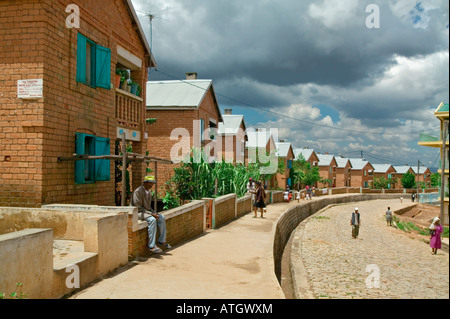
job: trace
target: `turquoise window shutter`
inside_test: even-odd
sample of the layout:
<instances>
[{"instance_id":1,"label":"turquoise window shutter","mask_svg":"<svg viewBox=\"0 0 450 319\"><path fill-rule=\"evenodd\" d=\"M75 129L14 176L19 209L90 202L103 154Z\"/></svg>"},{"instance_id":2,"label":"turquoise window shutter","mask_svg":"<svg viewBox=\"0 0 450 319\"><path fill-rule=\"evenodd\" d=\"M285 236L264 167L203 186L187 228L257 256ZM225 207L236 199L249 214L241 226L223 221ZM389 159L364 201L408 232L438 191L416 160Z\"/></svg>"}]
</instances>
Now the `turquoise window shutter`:
<instances>
[{"instance_id":1,"label":"turquoise window shutter","mask_svg":"<svg viewBox=\"0 0 450 319\"><path fill-rule=\"evenodd\" d=\"M83 184L86 182L85 179L85 161L83 160L81 161L75 161L75 183L78 184ZM76 154L79 155L84 155L85 151L85 140L86 134L80 133L76 133Z\"/></svg>"},{"instance_id":2,"label":"turquoise window shutter","mask_svg":"<svg viewBox=\"0 0 450 319\"><path fill-rule=\"evenodd\" d=\"M78 32L77 43L77 61L76 80L77 82L84 83L86 82L86 48L87 38L81 34L79 33Z\"/></svg>"},{"instance_id":3,"label":"turquoise window shutter","mask_svg":"<svg viewBox=\"0 0 450 319\"><path fill-rule=\"evenodd\" d=\"M205 129L204 120L202 119L200 119L200 141L202 142L204 141L204 137L203 134Z\"/></svg>"},{"instance_id":4,"label":"turquoise window shutter","mask_svg":"<svg viewBox=\"0 0 450 319\"><path fill-rule=\"evenodd\" d=\"M95 160L95 181L110 181L110 160ZM95 152L94 150L96 156L105 155L110 155L110 139L97 137L95 139Z\"/></svg>"},{"instance_id":5,"label":"turquoise window shutter","mask_svg":"<svg viewBox=\"0 0 450 319\"><path fill-rule=\"evenodd\" d=\"M110 89L111 85L111 53L110 49L97 45L96 48L96 86L106 89Z\"/></svg>"}]
</instances>

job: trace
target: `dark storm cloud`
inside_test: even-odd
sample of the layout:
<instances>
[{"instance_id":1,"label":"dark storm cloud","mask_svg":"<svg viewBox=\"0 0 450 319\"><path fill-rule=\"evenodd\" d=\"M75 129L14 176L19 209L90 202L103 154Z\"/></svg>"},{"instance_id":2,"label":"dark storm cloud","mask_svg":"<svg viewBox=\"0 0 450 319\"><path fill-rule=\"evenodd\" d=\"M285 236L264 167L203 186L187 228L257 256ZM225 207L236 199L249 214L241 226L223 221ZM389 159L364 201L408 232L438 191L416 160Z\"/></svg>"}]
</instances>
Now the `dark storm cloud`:
<instances>
[{"instance_id":1,"label":"dark storm cloud","mask_svg":"<svg viewBox=\"0 0 450 319\"><path fill-rule=\"evenodd\" d=\"M160 68L180 74L180 70L192 71L194 68L201 76L219 79L229 79L235 77L246 77L259 82L284 86L305 83L313 83L323 85L334 85L343 87L377 79L389 67L395 62L391 59L395 53L408 57L429 54L446 47L435 32L413 27L413 24L402 20L392 12L387 1L350 1L348 6L353 14L345 16L345 7L334 10L329 5L322 5L322 1L241 1L173 0L172 7L165 16L168 20L155 20L153 43ZM368 15L365 11L367 5L374 2L379 3L381 25L379 29L368 29L364 24ZM312 4L323 10L328 10L322 19L312 16L311 9ZM136 5L144 7L144 1L135 0ZM331 20L336 21L336 25L326 23Z\"/></svg>"},{"instance_id":2,"label":"dark storm cloud","mask_svg":"<svg viewBox=\"0 0 450 319\"><path fill-rule=\"evenodd\" d=\"M448 0L429 0L420 2L412 0L319 0L315 1L279 0L275 1L259 0L132 0L138 9L156 14L153 24L153 51L158 64L158 72L152 71L150 80L182 79L186 72L198 72L200 78L213 79L221 107L244 107L252 119L260 113L262 122L246 124L276 126L283 130L283 137L322 148L329 152L339 152L344 147L350 150L371 149L385 152L389 150L403 159L425 151L417 149L417 131L429 131L437 126L431 110L449 99L448 17L449 5ZM380 11L380 28L366 28L366 6L376 4ZM248 105L331 126L335 129L306 124L252 108ZM376 135L365 134L349 135L342 127L362 132L372 132ZM150 29L146 19L142 19L145 29ZM333 111L330 119L324 106ZM378 132L388 132L382 139ZM404 135L391 135L400 132Z\"/></svg>"}]
</instances>

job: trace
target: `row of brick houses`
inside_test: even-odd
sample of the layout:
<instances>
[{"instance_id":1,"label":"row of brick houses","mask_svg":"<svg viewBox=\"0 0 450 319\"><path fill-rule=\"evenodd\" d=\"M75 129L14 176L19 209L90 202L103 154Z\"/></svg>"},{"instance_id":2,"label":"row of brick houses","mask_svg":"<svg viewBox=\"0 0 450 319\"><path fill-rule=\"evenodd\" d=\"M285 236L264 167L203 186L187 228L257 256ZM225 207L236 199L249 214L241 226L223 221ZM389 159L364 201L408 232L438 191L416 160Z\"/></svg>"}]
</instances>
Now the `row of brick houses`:
<instances>
[{"instance_id":1,"label":"row of brick houses","mask_svg":"<svg viewBox=\"0 0 450 319\"><path fill-rule=\"evenodd\" d=\"M289 143L279 139L274 132L246 127L244 116L235 114L228 108L222 115L212 80L197 79L197 73L186 73L186 79L181 81L148 81L149 70L156 67L156 62L132 4L130 0L17 0L0 2L0 206L37 207L51 203L90 204L112 206L119 204L116 195L123 193L124 170L119 166L124 147L135 156L128 170L131 191L137 187L152 166L139 158L172 160L173 164L158 165L157 180L160 189L171 178L175 165L190 153L191 147L207 148L208 159L248 164L254 162L257 148L275 156L283 163L284 170L266 182L268 188L292 186L291 171L293 161L300 154L313 165L319 167L322 176L331 182L316 186L327 187L354 186L369 187L378 169L368 162L317 154L313 150L296 149ZM395 174L398 180L400 169L379 174Z\"/></svg>"},{"instance_id":2,"label":"row of brick houses","mask_svg":"<svg viewBox=\"0 0 450 319\"><path fill-rule=\"evenodd\" d=\"M321 182L313 186L322 187L354 187L373 188L374 178L378 177L382 177L393 182L388 184L388 188L393 189L398 188L402 188L401 179L405 173L415 174L418 178L419 182L423 182L427 188L431 187L431 172L429 168L420 165L418 172L416 167L406 165L400 166L396 166L389 164L376 164L360 158L345 158L341 156L336 156L328 154L323 154L317 153L312 149L305 148L303 149L294 149L295 159L298 159L300 155L313 166L318 166L321 179L327 182Z\"/></svg>"},{"instance_id":3,"label":"row of brick houses","mask_svg":"<svg viewBox=\"0 0 450 319\"><path fill-rule=\"evenodd\" d=\"M158 165L157 174L160 188L170 178L177 161L188 154L191 146L210 148L210 161L223 159L235 163L241 162L247 164L255 148L261 147L270 154L276 151L276 137L262 132L249 130L242 115L234 115L229 108L222 115L216 96L212 80L199 80L196 73L187 73L186 81L148 81L149 70L156 67L156 62L132 4L130 0L113 0L105 2L90 0L18 0L0 3L0 206L38 207L45 204L58 203L113 205L120 204L116 196L124 191L122 180L129 178L131 184L127 192L136 188L152 166L142 161L134 160L126 172L130 176L124 176L119 159L124 149L138 157L174 160L175 164ZM276 182L274 177L267 186L274 186Z\"/></svg>"}]
</instances>

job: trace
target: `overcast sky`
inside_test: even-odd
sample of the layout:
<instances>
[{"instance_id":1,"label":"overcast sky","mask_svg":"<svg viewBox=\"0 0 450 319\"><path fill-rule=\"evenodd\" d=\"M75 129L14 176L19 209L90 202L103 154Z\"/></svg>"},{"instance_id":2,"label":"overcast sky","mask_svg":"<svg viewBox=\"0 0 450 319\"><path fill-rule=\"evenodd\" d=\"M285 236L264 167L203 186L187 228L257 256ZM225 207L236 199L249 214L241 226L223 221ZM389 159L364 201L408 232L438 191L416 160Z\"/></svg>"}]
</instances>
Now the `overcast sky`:
<instances>
[{"instance_id":1,"label":"overcast sky","mask_svg":"<svg viewBox=\"0 0 450 319\"><path fill-rule=\"evenodd\" d=\"M150 80L185 79L185 72L197 72L200 79L212 79L221 109L233 108L233 114L244 114L247 127L279 128L279 138L290 141L296 147L310 147L319 152L358 158L361 153L373 163L407 164L416 166L419 159L425 166L438 165L438 150L417 145L419 132L438 133L439 121L432 115L440 102L449 102L449 0L414 1L410 0L316 0L132 0L136 10L155 15L152 25L152 49L158 65L158 72L152 71ZM366 21L376 25L376 11L365 10L373 3L379 10L379 28L367 28ZM144 29L149 37L151 28L147 18L138 11Z\"/></svg>"}]
</instances>

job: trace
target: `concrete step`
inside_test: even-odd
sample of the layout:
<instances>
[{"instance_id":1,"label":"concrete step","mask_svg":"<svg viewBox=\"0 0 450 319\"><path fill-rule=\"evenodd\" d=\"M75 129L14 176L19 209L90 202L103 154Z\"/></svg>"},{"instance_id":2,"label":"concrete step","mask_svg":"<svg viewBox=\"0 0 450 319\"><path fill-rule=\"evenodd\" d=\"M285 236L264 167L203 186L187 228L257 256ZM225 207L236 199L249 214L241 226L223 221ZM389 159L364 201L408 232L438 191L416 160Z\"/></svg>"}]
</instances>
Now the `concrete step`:
<instances>
[{"instance_id":1,"label":"concrete step","mask_svg":"<svg viewBox=\"0 0 450 319\"><path fill-rule=\"evenodd\" d=\"M87 260L97 256L99 254L95 253L84 252L84 242L80 241L60 240L54 240L53 245L53 267L54 271L57 271L65 269L71 265L78 265L82 263Z\"/></svg>"}]
</instances>

